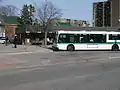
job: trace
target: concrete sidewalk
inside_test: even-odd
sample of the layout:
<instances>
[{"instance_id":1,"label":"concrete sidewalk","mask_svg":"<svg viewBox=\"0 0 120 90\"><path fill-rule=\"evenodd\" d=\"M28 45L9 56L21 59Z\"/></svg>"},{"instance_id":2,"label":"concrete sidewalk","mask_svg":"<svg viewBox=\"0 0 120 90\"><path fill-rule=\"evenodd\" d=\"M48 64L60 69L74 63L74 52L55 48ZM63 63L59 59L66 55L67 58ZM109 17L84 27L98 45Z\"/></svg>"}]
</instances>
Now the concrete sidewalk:
<instances>
[{"instance_id":1,"label":"concrete sidewalk","mask_svg":"<svg viewBox=\"0 0 120 90\"><path fill-rule=\"evenodd\" d=\"M39 46L29 45L17 45L17 48L13 48L15 47L11 44L7 46L3 45L5 44L0 44L0 53L13 53L26 52L51 52L53 51L47 48L44 48Z\"/></svg>"}]
</instances>

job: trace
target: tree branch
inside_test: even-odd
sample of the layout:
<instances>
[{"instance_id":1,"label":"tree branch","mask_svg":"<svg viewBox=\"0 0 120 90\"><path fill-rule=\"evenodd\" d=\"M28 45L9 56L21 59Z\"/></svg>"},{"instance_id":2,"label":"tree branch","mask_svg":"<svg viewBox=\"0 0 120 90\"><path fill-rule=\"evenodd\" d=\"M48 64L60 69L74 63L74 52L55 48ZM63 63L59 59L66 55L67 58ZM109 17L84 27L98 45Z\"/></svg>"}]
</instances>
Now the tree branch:
<instances>
[{"instance_id":1,"label":"tree branch","mask_svg":"<svg viewBox=\"0 0 120 90\"><path fill-rule=\"evenodd\" d=\"M49 2L47 1L40 7L39 8L35 2L35 6L37 7L37 14L40 21L42 25L45 29L49 26L49 24L52 20L52 19L56 18L60 18L62 15L61 10L56 7L51 3L53 2Z\"/></svg>"}]
</instances>

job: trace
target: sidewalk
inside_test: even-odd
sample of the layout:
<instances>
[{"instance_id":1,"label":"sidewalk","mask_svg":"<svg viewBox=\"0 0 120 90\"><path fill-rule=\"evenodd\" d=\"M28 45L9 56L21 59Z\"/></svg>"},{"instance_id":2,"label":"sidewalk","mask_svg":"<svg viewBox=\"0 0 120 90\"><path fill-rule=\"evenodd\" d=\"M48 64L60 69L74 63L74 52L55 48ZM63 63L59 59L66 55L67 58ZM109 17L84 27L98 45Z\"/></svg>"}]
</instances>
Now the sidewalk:
<instances>
[{"instance_id":1,"label":"sidewalk","mask_svg":"<svg viewBox=\"0 0 120 90\"><path fill-rule=\"evenodd\" d=\"M0 44L0 53L13 53L26 52L52 52L52 50L47 48L39 47L41 46L27 45L17 45L17 48L14 48L13 45L9 44L11 45L5 46L4 44Z\"/></svg>"}]
</instances>

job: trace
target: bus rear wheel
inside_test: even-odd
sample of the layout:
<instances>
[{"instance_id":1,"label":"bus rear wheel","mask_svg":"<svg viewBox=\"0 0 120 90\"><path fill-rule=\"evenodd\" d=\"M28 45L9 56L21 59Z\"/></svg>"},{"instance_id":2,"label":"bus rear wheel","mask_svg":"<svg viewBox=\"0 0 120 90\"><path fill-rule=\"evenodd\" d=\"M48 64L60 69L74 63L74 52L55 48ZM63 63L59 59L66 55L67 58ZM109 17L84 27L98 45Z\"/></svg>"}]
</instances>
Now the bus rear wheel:
<instances>
[{"instance_id":1,"label":"bus rear wheel","mask_svg":"<svg viewBox=\"0 0 120 90\"><path fill-rule=\"evenodd\" d=\"M75 49L74 45L70 44L72 45L68 45L67 47L67 51L74 51Z\"/></svg>"},{"instance_id":2,"label":"bus rear wheel","mask_svg":"<svg viewBox=\"0 0 120 90\"><path fill-rule=\"evenodd\" d=\"M119 51L119 46L116 44L115 43L112 47L112 51Z\"/></svg>"}]
</instances>

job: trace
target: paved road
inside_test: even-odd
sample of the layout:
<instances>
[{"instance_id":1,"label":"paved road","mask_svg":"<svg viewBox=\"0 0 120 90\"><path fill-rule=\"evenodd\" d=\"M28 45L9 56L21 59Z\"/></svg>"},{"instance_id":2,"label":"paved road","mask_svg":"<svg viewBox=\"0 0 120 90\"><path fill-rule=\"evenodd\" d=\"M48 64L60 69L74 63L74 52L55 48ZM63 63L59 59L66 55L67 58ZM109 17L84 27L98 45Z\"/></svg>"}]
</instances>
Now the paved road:
<instances>
[{"instance_id":1,"label":"paved road","mask_svg":"<svg viewBox=\"0 0 120 90\"><path fill-rule=\"evenodd\" d=\"M53 52L51 50L43 48L39 46L29 45L17 45L17 48L14 48L14 45L10 44L7 46L3 45L5 44L0 44L0 54L1 54L5 53L3 54L8 53L16 53L29 52Z\"/></svg>"},{"instance_id":2,"label":"paved road","mask_svg":"<svg viewBox=\"0 0 120 90\"><path fill-rule=\"evenodd\" d=\"M4 70L0 72L1 76L0 77L0 90L120 90L120 85L119 87L120 81L120 52L102 51L80 51L76 52L56 52L36 53L23 54L7 55L3 55L2 58L11 59L15 62L15 61L19 62L21 61L22 63L15 66L14 68L18 66L22 68L17 68L6 74L5 72L4 74ZM15 71L14 74L12 71Z\"/></svg>"}]
</instances>

